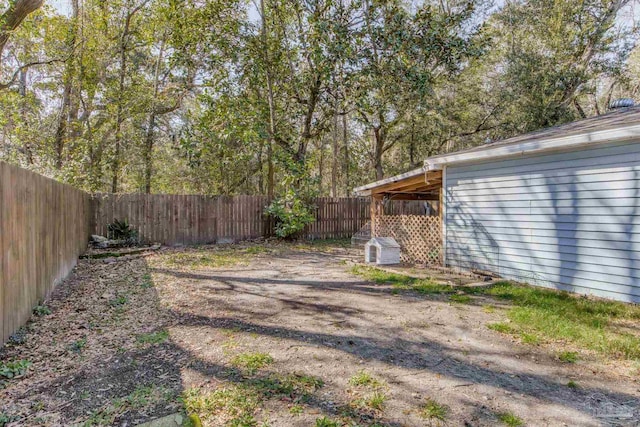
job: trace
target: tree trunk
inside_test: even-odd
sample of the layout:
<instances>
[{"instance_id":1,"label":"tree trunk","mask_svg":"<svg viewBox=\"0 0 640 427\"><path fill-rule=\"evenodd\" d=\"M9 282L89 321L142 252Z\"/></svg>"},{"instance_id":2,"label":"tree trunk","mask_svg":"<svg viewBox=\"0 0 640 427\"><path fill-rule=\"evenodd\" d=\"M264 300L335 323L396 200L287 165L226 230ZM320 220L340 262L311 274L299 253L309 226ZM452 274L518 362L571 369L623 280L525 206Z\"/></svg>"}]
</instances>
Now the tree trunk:
<instances>
[{"instance_id":1,"label":"tree trunk","mask_svg":"<svg viewBox=\"0 0 640 427\"><path fill-rule=\"evenodd\" d=\"M0 17L0 62L2 57L2 53L6 44L8 41L11 34L22 22L27 16L40 8L44 2L43 0L16 0L8 3L11 4L6 11Z\"/></svg>"},{"instance_id":2,"label":"tree trunk","mask_svg":"<svg viewBox=\"0 0 640 427\"><path fill-rule=\"evenodd\" d=\"M376 179L378 180L383 179L384 173L382 161L383 149L384 145L383 134L379 127L373 127L373 141L374 149L373 166L376 172Z\"/></svg>"},{"instance_id":3,"label":"tree trunk","mask_svg":"<svg viewBox=\"0 0 640 427\"><path fill-rule=\"evenodd\" d=\"M78 17L78 2L75 0L72 6L73 14L71 19L72 24L68 31L66 41L66 47L69 51L69 56L65 63L63 79L63 89L61 106L56 129L54 141L54 145L56 152L55 168L58 170L62 169L63 164L64 148L67 135L71 111L73 84L73 80L75 72L75 59L74 50L77 37Z\"/></svg>"},{"instance_id":4,"label":"tree trunk","mask_svg":"<svg viewBox=\"0 0 640 427\"><path fill-rule=\"evenodd\" d=\"M27 94L27 78L28 68L26 69L20 70L19 85L19 94L21 97L20 111L21 117L24 123L27 123L27 107L26 109L27 102L26 98ZM23 143L24 152L26 156L27 161L29 165L33 165L34 162L32 146L31 145L30 139L26 139Z\"/></svg>"},{"instance_id":5,"label":"tree trunk","mask_svg":"<svg viewBox=\"0 0 640 427\"><path fill-rule=\"evenodd\" d=\"M165 48L165 42L166 36L163 36L155 66L154 72L153 97L150 110L143 155L145 164L145 176L144 180L145 184L145 194L151 194L151 181L153 169L153 157L152 157L154 145L154 129L156 125L157 111L156 103L159 92L160 68L163 60Z\"/></svg>"},{"instance_id":6,"label":"tree trunk","mask_svg":"<svg viewBox=\"0 0 640 427\"><path fill-rule=\"evenodd\" d=\"M349 196L351 191L350 186L351 183L350 178L350 157L348 141L347 118L346 114L342 114L342 132L344 155L344 162L343 167L345 179L345 197Z\"/></svg>"},{"instance_id":7,"label":"tree trunk","mask_svg":"<svg viewBox=\"0 0 640 427\"><path fill-rule=\"evenodd\" d=\"M145 142L144 152L145 174L144 178L145 186L145 193L150 195L151 191L152 165L152 156L154 141L154 130L156 123L156 115L154 110L152 109L149 118L146 135Z\"/></svg>"},{"instance_id":8,"label":"tree trunk","mask_svg":"<svg viewBox=\"0 0 640 427\"><path fill-rule=\"evenodd\" d=\"M117 103L115 131L114 153L112 161L112 180L111 193L118 193L120 161L122 138L122 126L124 119L124 108L123 104L125 81L127 70L127 45L131 21L133 15L131 12L127 12L120 42L119 51L120 64Z\"/></svg>"},{"instance_id":9,"label":"tree trunk","mask_svg":"<svg viewBox=\"0 0 640 427\"><path fill-rule=\"evenodd\" d=\"M267 151L268 163L268 185L267 194L270 201L274 196L274 189L275 185L274 178L273 149L273 145L276 131L275 122L275 109L273 85L270 67L269 49L267 31L267 26L264 0L260 0L260 7L262 22L261 33L264 52L265 70L267 86L267 91L269 114L268 141Z\"/></svg>"},{"instance_id":10,"label":"tree trunk","mask_svg":"<svg viewBox=\"0 0 640 427\"><path fill-rule=\"evenodd\" d=\"M337 190L338 171L339 159L338 131L338 112L334 109L333 136L333 157L332 162L331 185L331 197L338 197Z\"/></svg>"}]
</instances>

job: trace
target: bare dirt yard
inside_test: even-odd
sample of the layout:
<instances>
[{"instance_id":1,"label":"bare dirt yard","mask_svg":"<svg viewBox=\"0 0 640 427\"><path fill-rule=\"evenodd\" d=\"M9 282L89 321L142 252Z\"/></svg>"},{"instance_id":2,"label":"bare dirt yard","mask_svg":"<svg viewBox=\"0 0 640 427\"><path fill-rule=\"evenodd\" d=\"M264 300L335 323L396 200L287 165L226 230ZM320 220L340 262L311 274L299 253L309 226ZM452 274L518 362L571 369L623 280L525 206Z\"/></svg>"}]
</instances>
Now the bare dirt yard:
<instances>
[{"instance_id":1,"label":"bare dirt yard","mask_svg":"<svg viewBox=\"0 0 640 427\"><path fill-rule=\"evenodd\" d=\"M640 308L621 304L596 301L506 284L488 288L457 289L430 279L416 279L359 266L360 251L341 245L295 245L290 244L166 249L150 256L102 260L83 260L46 305L36 308L33 320L0 351L0 425L108 425L131 426L176 412L192 414L187 423L214 426L495 426L551 426L640 425Z\"/></svg>"}]
</instances>

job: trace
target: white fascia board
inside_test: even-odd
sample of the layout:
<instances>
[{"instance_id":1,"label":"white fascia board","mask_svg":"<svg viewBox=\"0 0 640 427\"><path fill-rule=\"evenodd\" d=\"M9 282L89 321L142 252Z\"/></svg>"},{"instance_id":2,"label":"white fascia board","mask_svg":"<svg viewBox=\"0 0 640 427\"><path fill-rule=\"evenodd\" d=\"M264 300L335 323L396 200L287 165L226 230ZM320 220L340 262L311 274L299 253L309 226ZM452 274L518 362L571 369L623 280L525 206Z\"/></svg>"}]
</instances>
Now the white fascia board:
<instances>
[{"instance_id":1,"label":"white fascia board","mask_svg":"<svg viewBox=\"0 0 640 427\"><path fill-rule=\"evenodd\" d=\"M379 187L388 184L393 183L409 178L413 177L418 176L425 173L425 167L409 171L405 173L394 176L381 180L359 187L355 188L354 191L358 196L367 196L371 195L371 189Z\"/></svg>"},{"instance_id":2,"label":"white fascia board","mask_svg":"<svg viewBox=\"0 0 640 427\"><path fill-rule=\"evenodd\" d=\"M441 170L444 165L459 163L496 159L543 152L561 150L571 148L577 148L590 145L611 142L617 142L636 139L640 139L640 125L635 125L622 128L604 130L544 140L544 139L500 146L468 152L455 153L427 158L424 162L424 169L428 171L433 170Z\"/></svg>"}]
</instances>

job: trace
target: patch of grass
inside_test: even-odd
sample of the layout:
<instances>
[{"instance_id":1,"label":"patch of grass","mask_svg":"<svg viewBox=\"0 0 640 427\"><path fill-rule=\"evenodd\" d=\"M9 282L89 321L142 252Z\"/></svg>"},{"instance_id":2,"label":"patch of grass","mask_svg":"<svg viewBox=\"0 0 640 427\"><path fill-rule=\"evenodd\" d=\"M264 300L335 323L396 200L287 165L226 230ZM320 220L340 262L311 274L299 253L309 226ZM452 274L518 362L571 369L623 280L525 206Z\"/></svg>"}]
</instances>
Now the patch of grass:
<instances>
[{"instance_id":1,"label":"patch of grass","mask_svg":"<svg viewBox=\"0 0 640 427\"><path fill-rule=\"evenodd\" d=\"M508 324L501 322L497 322L499 323L493 323L487 324L487 328L502 333L513 333L514 329Z\"/></svg>"},{"instance_id":2,"label":"patch of grass","mask_svg":"<svg viewBox=\"0 0 640 427\"><path fill-rule=\"evenodd\" d=\"M315 426L316 427L339 427L339 426L338 422L330 419L325 416L325 417L320 418L316 419Z\"/></svg>"},{"instance_id":3,"label":"patch of grass","mask_svg":"<svg viewBox=\"0 0 640 427\"><path fill-rule=\"evenodd\" d=\"M241 386L233 386L208 392L196 389L191 389L183 393L182 399L188 414L194 414L204 421L209 421L216 425L221 425L217 423L213 423L213 419L220 420L227 426L252 426L256 424L254 414L260 404L260 400L258 394L251 390Z\"/></svg>"},{"instance_id":4,"label":"patch of grass","mask_svg":"<svg viewBox=\"0 0 640 427\"><path fill-rule=\"evenodd\" d=\"M84 338L75 341L68 346L69 350L75 353L80 354L86 346L87 342L88 341Z\"/></svg>"},{"instance_id":5,"label":"patch of grass","mask_svg":"<svg viewBox=\"0 0 640 427\"><path fill-rule=\"evenodd\" d=\"M176 252L163 255L162 261L171 267L184 269L195 268L216 268L243 265L247 264L247 252L235 249L216 250L212 249L200 248L202 249L195 249L182 252Z\"/></svg>"},{"instance_id":6,"label":"patch of grass","mask_svg":"<svg viewBox=\"0 0 640 427\"><path fill-rule=\"evenodd\" d=\"M242 382L209 392L192 388L183 394L182 399L188 414L194 414L213 425L240 426L250 426L255 425L255 414L265 399L276 398L286 398L299 406L300 402L307 401L312 393L323 386L323 381L316 377L297 374L282 375L274 375L258 378L244 379Z\"/></svg>"},{"instance_id":7,"label":"patch of grass","mask_svg":"<svg viewBox=\"0 0 640 427\"><path fill-rule=\"evenodd\" d=\"M168 340L169 336L168 331L164 330L154 332L150 333L146 333L138 335L136 339L139 344L159 344L164 342Z\"/></svg>"},{"instance_id":8,"label":"patch of grass","mask_svg":"<svg viewBox=\"0 0 640 427\"><path fill-rule=\"evenodd\" d=\"M4 427L7 424L13 421L13 418L1 412L0 413L0 427Z\"/></svg>"},{"instance_id":9,"label":"patch of grass","mask_svg":"<svg viewBox=\"0 0 640 427\"><path fill-rule=\"evenodd\" d=\"M262 254L266 254L271 252L271 250L263 246L259 245L253 245L243 250L247 254L253 255Z\"/></svg>"},{"instance_id":10,"label":"patch of grass","mask_svg":"<svg viewBox=\"0 0 640 427\"><path fill-rule=\"evenodd\" d=\"M304 412L304 408L302 405L296 404L289 408L289 412L294 415L300 415Z\"/></svg>"},{"instance_id":11,"label":"patch of grass","mask_svg":"<svg viewBox=\"0 0 640 427\"><path fill-rule=\"evenodd\" d=\"M485 313L489 313L490 314L495 312L496 311L496 307L492 305L483 305L482 308Z\"/></svg>"},{"instance_id":12,"label":"patch of grass","mask_svg":"<svg viewBox=\"0 0 640 427\"><path fill-rule=\"evenodd\" d=\"M508 301L514 306L507 311L507 315L511 322L511 331L505 332L520 335L524 333L533 334L544 340L556 340L567 341L608 356L640 361L640 337L616 328L616 324L626 321L636 321L640 319L640 306L607 300L599 300L576 296L563 292L505 282L500 282L483 290L484 294Z\"/></svg>"},{"instance_id":13,"label":"patch of grass","mask_svg":"<svg viewBox=\"0 0 640 427\"><path fill-rule=\"evenodd\" d=\"M520 418L514 414L510 412L502 412L504 413L497 414L498 419L504 424L507 426L512 427L519 427L524 426L524 421Z\"/></svg>"},{"instance_id":14,"label":"patch of grass","mask_svg":"<svg viewBox=\"0 0 640 427\"><path fill-rule=\"evenodd\" d=\"M19 360L15 361L0 363L0 376L5 378L10 379L26 374L29 369L32 365L32 362L28 360Z\"/></svg>"},{"instance_id":15,"label":"patch of grass","mask_svg":"<svg viewBox=\"0 0 640 427\"><path fill-rule=\"evenodd\" d=\"M47 315L51 314L51 312L50 308L45 305L37 305L33 310L33 314L38 317L46 316Z\"/></svg>"},{"instance_id":16,"label":"patch of grass","mask_svg":"<svg viewBox=\"0 0 640 427\"><path fill-rule=\"evenodd\" d=\"M248 387L265 397L280 396L285 396L296 402L306 402L313 393L324 385L322 379L312 376L300 374L277 375L273 374L266 377L251 379L243 383Z\"/></svg>"},{"instance_id":17,"label":"patch of grass","mask_svg":"<svg viewBox=\"0 0 640 427\"><path fill-rule=\"evenodd\" d=\"M379 388L383 386L383 383L364 370L359 371L349 379L349 384L353 386L364 386L376 388Z\"/></svg>"},{"instance_id":18,"label":"patch of grass","mask_svg":"<svg viewBox=\"0 0 640 427\"><path fill-rule=\"evenodd\" d=\"M241 368L245 368L250 375L254 375L257 370L274 362L274 360L272 356L266 353L254 352L256 353L242 353L234 356L231 362L233 366Z\"/></svg>"},{"instance_id":19,"label":"patch of grass","mask_svg":"<svg viewBox=\"0 0 640 427\"><path fill-rule=\"evenodd\" d=\"M472 302L473 298L468 295L462 294L455 294L450 296L450 301L462 304L468 304Z\"/></svg>"},{"instance_id":20,"label":"patch of grass","mask_svg":"<svg viewBox=\"0 0 640 427\"><path fill-rule=\"evenodd\" d=\"M537 345L541 342L540 338L533 334L523 332L520 336L522 342L526 344Z\"/></svg>"},{"instance_id":21,"label":"patch of grass","mask_svg":"<svg viewBox=\"0 0 640 427\"><path fill-rule=\"evenodd\" d=\"M380 284L391 284L394 288L394 295L400 290L414 291L423 295L436 294L450 294L455 292L453 287L436 283L429 279L418 279L401 274L387 272L378 268L362 266L355 266L349 270L353 274L358 275L370 281Z\"/></svg>"},{"instance_id":22,"label":"patch of grass","mask_svg":"<svg viewBox=\"0 0 640 427\"><path fill-rule=\"evenodd\" d=\"M567 387L573 389L577 389L579 387L577 383L572 380L571 380L567 383Z\"/></svg>"},{"instance_id":23,"label":"patch of grass","mask_svg":"<svg viewBox=\"0 0 640 427\"><path fill-rule=\"evenodd\" d=\"M291 246L293 248L291 249L304 250L329 251L335 248L343 248L350 247L351 243L351 239L315 239L311 240L306 240L298 242Z\"/></svg>"},{"instance_id":24,"label":"patch of grass","mask_svg":"<svg viewBox=\"0 0 640 427\"><path fill-rule=\"evenodd\" d=\"M112 307L116 308L124 305L128 303L128 298L126 295L120 294L114 298L109 301L109 305Z\"/></svg>"},{"instance_id":25,"label":"patch of grass","mask_svg":"<svg viewBox=\"0 0 640 427\"><path fill-rule=\"evenodd\" d=\"M148 289L152 287L153 287L153 280L151 274L147 273L143 275L142 278L140 285L143 289Z\"/></svg>"},{"instance_id":26,"label":"patch of grass","mask_svg":"<svg viewBox=\"0 0 640 427\"><path fill-rule=\"evenodd\" d=\"M385 394L379 391L377 391L363 398L356 401L357 406L362 407L366 407L375 410L381 411L384 409L384 405L387 398Z\"/></svg>"},{"instance_id":27,"label":"patch of grass","mask_svg":"<svg viewBox=\"0 0 640 427\"><path fill-rule=\"evenodd\" d=\"M407 285L411 284L417 280L409 276L388 272L377 268L355 265L350 270L351 273L362 277L367 280L372 281L378 284Z\"/></svg>"},{"instance_id":28,"label":"patch of grass","mask_svg":"<svg viewBox=\"0 0 640 427\"><path fill-rule=\"evenodd\" d=\"M439 403L433 399L429 398L422 407L421 412L422 417L431 421L435 421L441 423L446 422L446 419L450 410L448 406Z\"/></svg>"},{"instance_id":29,"label":"patch of grass","mask_svg":"<svg viewBox=\"0 0 640 427\"><path fill-rule=\"evenodd\" d=\"M129 411L135 410L139 410L156 405L159 401L168 400L171 396L171 392L163 388L153 385L149 386L139 387L125 397L114 399L100 409L93 412L83 425L85 426L104 425L113 425L118 417Z\"/></svg>"},{"instance_id":30,"label":"patch of grass","mask_svg":"<svg viewBox=\"0 0 640 427\"><path fill-rule=\"evenodd\" d=\"M558 354L558 359L563 362L566 363L576 363L578 359L578 354L575 352L569 351L565 351Z\"/></svg>"}]
</instances>

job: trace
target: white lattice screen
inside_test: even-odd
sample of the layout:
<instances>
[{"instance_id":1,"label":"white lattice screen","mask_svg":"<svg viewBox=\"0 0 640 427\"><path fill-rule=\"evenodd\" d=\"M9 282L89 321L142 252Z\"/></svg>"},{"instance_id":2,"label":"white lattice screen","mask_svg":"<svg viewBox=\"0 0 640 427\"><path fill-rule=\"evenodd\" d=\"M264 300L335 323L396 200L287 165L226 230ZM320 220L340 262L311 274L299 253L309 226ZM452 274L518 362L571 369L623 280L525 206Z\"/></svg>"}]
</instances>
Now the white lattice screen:
<instances>
[{"instance_id":1,"label":"white lattice screen","mask_svg":"<svg viewBox=\"0 0 640 427\"><path fill-rule=\"evenodd\" d=\"M409 263L422 263L432 265L442 265L442 227L440 217L436 216L401 215L389 215L376 218L373 232L375 237L394 237L401 247L401 261Z\"/></svg>"}]
</instances>

